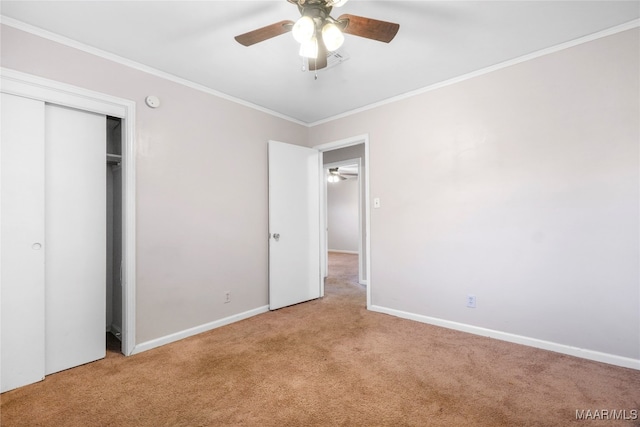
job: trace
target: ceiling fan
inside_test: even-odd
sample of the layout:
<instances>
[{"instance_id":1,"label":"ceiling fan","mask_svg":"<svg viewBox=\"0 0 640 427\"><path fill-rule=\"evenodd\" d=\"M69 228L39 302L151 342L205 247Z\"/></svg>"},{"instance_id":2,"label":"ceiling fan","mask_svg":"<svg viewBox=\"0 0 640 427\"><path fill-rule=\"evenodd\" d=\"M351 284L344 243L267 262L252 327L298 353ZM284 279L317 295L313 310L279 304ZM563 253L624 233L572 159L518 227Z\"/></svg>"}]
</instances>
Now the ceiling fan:
<instances>
[{"instance_id":1,"label":"ceiling fan","mask_svg":"<svg viewBox=\"0 0 640 427\"><path fill-rule=\"evenodd\" d=\"M394 38L399 29L399 24L392 23L348 14L344 14L335 19L329 15L334 7L339 7L345 4L348 0L286 0L297 5L301 16L297 21L285 20L236 36L234 40L247 47L291 31L294 37L300 44L300 55L309 59L309 70L317 70L326 67L328 53L337 50L342 44L344 40L344 33L388 43Z\"/></svg>"},{"instance_id":2,"label":"ceiling fan","mask_svg":"<svg viewBox=\"0 0 640 427\"><path fill-rule=\"evenodd\" d=\"M356 169L355 172L352 168L348 167L337 167L333 168L329 168L328 173L328 182L334 183L351 178L358 178L358 173Z\"/></svg>"}]
</instances>

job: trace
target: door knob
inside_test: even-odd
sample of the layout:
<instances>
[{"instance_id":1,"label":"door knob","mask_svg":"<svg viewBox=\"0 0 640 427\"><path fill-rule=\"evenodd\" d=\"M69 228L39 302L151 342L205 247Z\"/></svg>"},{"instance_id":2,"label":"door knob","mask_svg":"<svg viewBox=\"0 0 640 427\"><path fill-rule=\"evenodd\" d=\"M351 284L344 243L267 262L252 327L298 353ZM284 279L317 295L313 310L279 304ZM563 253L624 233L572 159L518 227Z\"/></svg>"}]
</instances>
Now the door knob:
<instances>
[{"instance_id":1,"label":"door knob","mask_svg":"<svg viewBox=\"0 0 640 427\"><path fill-rule=\"evenodd\" d=\"M41 243L37 243L37 242L32 244L32 249L35 250L40 250L42 246Z\"/></svg>"},{"instance_id":2,"label":"door knob","mask_svg":"<svg viewBox=\"0 0 640 427\"><path fill-rule=\"evenodd\" d=\"M274 232L273 237L276 240L274 241L279 241L280 235L279 233L275 233Z\"/></svg>"}]
</instances>

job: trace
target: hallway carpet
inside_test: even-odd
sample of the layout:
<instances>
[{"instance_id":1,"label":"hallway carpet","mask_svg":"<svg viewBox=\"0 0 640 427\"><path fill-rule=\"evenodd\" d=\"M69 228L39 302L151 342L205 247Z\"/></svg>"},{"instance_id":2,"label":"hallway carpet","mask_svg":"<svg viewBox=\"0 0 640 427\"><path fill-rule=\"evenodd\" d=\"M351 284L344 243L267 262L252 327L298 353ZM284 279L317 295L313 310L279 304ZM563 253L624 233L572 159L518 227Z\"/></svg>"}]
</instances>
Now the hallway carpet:
<instances>
[{"instance_id":1,"label":"hallway carpet","mask_svg":"<svg viewBox=\"0 0 640 427\"><path fill-rule=\"evenodd\" d=\"M324 298L267 313L127 358L111 350L103 360L48 376L44 381L5 393L1 397L2 427L35 426L155 426L569 426L639 426L639 420L576 420L576 411L624 410L627 418L640 408L640 372L459 332L367 311L365 307L365 288L357 283L356 255L331 254L331 273Z\"/></svg>"}]
</instances>

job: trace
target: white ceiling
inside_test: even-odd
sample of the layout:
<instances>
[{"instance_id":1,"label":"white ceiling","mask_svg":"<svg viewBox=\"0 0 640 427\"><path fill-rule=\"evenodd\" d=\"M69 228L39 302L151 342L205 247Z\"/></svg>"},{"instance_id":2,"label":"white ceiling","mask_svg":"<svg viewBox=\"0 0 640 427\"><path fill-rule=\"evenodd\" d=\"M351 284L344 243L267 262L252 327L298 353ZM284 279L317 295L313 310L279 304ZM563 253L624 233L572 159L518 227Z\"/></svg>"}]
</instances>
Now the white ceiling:
<instances>
[{"instance_id":1,"label":"white ceiling","mask_svg":"<svg viewBox=\"0 0 640 427\"><path fill-rule=\"evenodd\" d=\"M506 61L638 19L640 15L640 1L390 1L350 0L343 8L334 8L333 17L346 13L399 23L400 29L395 39L389 44L347 35L342 49L350 58L334 67L318 71L317 81L313 72L302 72L297 42L288 33L246 48L237 43L233 36L286 19L295 20L300 16L297 7L285 0L183 1L1 1L1 12L7 23L17 20L187 80L307 124L311 124Z\"/></svg>"}]
</instances>

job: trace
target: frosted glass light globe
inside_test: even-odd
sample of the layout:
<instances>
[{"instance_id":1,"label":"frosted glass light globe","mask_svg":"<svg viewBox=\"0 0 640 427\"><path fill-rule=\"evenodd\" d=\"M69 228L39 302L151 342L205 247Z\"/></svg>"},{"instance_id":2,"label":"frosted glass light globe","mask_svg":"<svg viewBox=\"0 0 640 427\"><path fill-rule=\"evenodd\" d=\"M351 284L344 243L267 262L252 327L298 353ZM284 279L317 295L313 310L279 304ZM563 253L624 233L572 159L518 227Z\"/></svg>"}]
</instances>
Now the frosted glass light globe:
<instances>
[{"instance_id":1,"label":"frosted glass light globe","mask_svg":"<svg viewBox=\"0 0 640 427\"><path fill-rule=\"evenodd\" d=\"M322 32L322 37L327 50L331 51L335 51L343 44L344 40L344 36L337 26L332 23L328 23L323 26Z\"/></svg>"},{"instance_id":2,"label":"frosted glass light globe","mask_svg":"<svg viewBox=\"0 0 640 427\"><path fill-rule=\"evenodd\" d=\"M295 23L292 29L292 33L295 40L301 44L310 40L313 36L315 32L315 25L312 19L307 16L303 16Z\"/></svg>"},{"instance_id":3,"label":"frosted glass light globe","mask_svg":"<svg viewBox=\"0 0 640 427\"><path fill-rule=\"evenodd\" d=\"M317 58L318 54L318 43L316 37L312 37L311 39L305 42L301 43L299 54L304 57L311 58Z\"/></svg>"}]
</instances>

